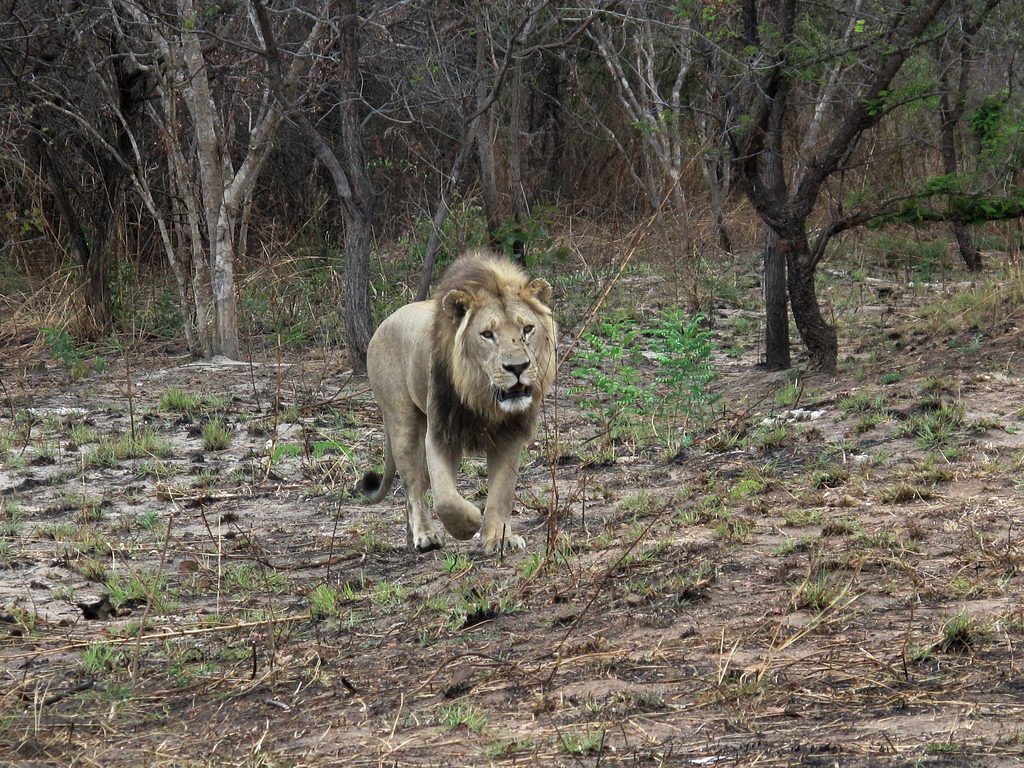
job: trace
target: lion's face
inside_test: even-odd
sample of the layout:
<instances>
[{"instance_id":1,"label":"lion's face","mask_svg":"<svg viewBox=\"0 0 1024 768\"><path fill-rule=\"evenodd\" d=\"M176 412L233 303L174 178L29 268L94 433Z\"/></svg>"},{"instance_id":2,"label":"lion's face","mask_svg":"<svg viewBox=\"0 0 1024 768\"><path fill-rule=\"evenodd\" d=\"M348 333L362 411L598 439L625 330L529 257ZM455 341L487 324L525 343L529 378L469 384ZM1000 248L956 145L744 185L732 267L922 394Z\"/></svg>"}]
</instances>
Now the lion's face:
<instances>
[{"instance_id":1,"label":"lion's face","mask_svg":"<svg viewBox=\"0 0 1024 768\"><path fill-rule=\"evenodd\" d=\"M484 304L473 311L461 332L463 349L475 365L486 374L491 395L499 408L506 413L518 413L529 409L533 403L538 375L538 356L546 346L541 338L545 333L541 319L525 302L515 299L505 302L505 306L491 296Z\"/></svg>"},{"instance_id":2,"label":"lion's face","mask_svg":"<svg viewBox=\"0 0 1024 768\"><path fill-rule=\"evenodd\" d=\"M554 327L546 302L550 295L550 287L544 280L535 280L524 286L508 287L498 295L489 292L475 295L461 290L452 290L442 298L442 309L458 326L455 334L451 367L454 382L464 401L481 411L497 417L526 412L542 398L554 374Z\"/></svg>"}]
</instances>

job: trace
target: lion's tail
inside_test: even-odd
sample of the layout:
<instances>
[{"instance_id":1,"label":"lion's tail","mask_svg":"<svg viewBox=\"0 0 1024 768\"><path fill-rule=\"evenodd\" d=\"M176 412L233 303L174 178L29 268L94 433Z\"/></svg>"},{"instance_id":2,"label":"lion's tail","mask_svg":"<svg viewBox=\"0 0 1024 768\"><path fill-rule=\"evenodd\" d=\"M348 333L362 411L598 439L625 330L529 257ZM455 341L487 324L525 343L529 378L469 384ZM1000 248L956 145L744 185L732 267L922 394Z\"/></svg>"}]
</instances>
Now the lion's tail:
<instances>
[{"instance_id":1,"label":"lion's tail","mask_svg":"<svg viewBox=\"0 0 1024 768\"><path fill-rule=\"evenodd\" d=\"M396 475L396 469L391 446L390 436L385 428L385 467L383 476L373 470L365 473L357 489L367 497L368 503L376 503L382 500L389 492Z\"/></svg>"}]
</instances>

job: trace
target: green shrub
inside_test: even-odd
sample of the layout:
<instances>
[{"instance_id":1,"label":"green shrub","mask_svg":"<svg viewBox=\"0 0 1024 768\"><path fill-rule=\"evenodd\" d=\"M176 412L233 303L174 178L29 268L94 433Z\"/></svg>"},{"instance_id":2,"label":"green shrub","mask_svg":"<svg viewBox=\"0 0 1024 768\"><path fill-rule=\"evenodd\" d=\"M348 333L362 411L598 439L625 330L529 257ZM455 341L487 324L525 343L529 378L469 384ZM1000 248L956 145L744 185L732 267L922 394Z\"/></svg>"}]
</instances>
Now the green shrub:
<instances>
[{"instance_id":1,"label":"green shrub","mask_svg":"<svg viewBox=\"0 0 1024 768\"><path fill-rule=\"evenodd\" d=\"M578 395L589 416L602 423L610 440L622 435L624 431L635 431L646 421L656 429L665 428L672 430L682 422L707 423L715 397L707 391L707 384L718 375L711 358L713 349L709 331L700 328L701 317L697 316L687 321L677 309L659 314L650 327L642 327L630 319L603 321L595 331L584 336L575 357L574 374L584 382L570 391Z\"/></svg>"}]
</instances>

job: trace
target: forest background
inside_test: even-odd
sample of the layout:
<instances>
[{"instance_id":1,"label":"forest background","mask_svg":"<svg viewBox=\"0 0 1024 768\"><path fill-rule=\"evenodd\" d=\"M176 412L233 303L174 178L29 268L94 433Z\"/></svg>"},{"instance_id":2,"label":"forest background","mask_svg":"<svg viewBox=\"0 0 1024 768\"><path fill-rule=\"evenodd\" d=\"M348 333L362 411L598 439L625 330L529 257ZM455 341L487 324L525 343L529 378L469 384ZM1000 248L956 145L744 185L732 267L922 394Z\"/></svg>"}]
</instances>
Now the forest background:
<instances>
[{"instance_id":1,"label":"forest background","mask_svg":"<svg viewBox=\"0 0 1024 768\"><path fill-rule=\"evenodd\" d=\"M928 223L948 228L967 271L982 271L979 224L1020 218L1021 208L1020 6L1016 1L811 4L796 2L457 3L259 2L11 2L0 17L0 189L4 334L9 341L38 331L85 340L111 333L181 340L193 355L242 357L244 338L280 336L288 345L344 344L359 370L373 326L387 309L426 293L436 269L465 247L487 243L540 270L609 260L608 243L619 242L631 259L666 265L680 278L680 302L692 312L708 309L714 281L737 256L764 287L764 360L770 369L790 366L790 311L813 368L836 370L836 330L817 294L818 267L866 228L905 233Z\"/></svg>"}]
</instances>

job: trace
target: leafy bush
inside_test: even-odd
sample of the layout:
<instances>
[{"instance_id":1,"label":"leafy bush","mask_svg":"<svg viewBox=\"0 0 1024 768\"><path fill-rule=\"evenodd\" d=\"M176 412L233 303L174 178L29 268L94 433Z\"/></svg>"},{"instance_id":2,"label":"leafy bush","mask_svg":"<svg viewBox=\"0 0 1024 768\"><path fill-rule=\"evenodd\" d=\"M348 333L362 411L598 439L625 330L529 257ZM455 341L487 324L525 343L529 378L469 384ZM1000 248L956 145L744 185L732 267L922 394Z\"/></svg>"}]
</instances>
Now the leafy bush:
<instances>
[{"instance_id":1,"label":"leafy bush","mask_svg":"<svg viewBox=\"0 0 1024 768\"><path fill-rule=\"evenodd\" d=\"M709 331L701 329L699 315L687 321L677 309L659 314L650 327L637 326L632 319L604 321L595 332L584 335L577 353L574 374L586 383L572 389L572 393L581 395L581 403L591 417L603 424L607 440L612 441L632 432L635 437L645 421L656 431L696 422L702 426L709 417L715 397L707 391L706 385L718 375L712 359L713 348Z\"/></svg>"},{"instance_id":2,"label":"leafy bush","mask_svg":"<svg viewBox=\"0 0 1024 768\"><path fill-rule=\"evenodd\" d=\"M46 346L55 359L68 368L73 379L81 379L87 377L90 373L103 371L106 364L103 358L88 355L75 341L65 328L57 328L45 327L40 329Z\"/></svg>"},{"instance_id":3,"label":"leafy bush","mask_svg":"<svg viewBox=\"0 0 1024 768\"><path fill-rule=\"evenodd\" d=\"M560 210L554 206L534 205L527 215L517 218L509 218L492 233L498 244L498 249L510 258L514 257L514 246L517 241L523 245L525 266L529 271L539 267L548 268L565 257L565 249L558 246L556 238L550 234L554 230Z\"/></svg>"},{"instance_id":4,"label":"leafy bush","mask_svg":"<svg viewBox=\"0 0 1024 768\"><path fill-rule=\"evenodd\" d=\"M488 241L487 227L482 207L470 204L456 195L449 202L450 210L440 229L437 250L435 254L435 275L440 275L444 268L466 249L486 245ZM409 232L399 237L399 244L408 255L408 265L414 279L418 276L433 225L430 216L425 216L415 221Z\"/></svg>"}]
</instances>

